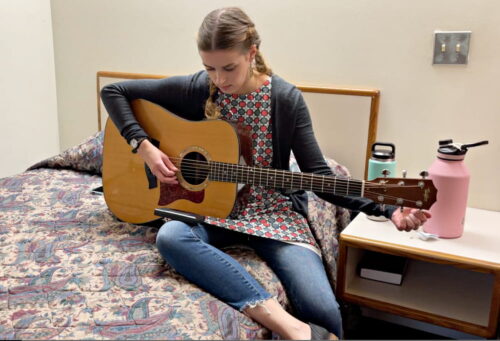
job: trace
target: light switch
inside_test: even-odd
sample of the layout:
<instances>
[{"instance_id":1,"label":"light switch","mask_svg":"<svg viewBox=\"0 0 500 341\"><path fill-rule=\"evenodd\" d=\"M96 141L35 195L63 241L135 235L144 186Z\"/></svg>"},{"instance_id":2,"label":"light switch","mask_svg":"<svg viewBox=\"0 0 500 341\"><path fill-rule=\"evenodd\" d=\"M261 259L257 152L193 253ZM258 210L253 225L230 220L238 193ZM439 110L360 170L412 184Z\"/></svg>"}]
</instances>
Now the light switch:
<instances>
[{"instance_id":1,"label":"light switch","mask_svg":"<svg viewBox=\"0 0 500 341\"><path fill-rule=\"evenodd\" d=\"M471 31L435 31L434 53L433 64L468 64L468 59L469 47L471 35Z\"/></svg>"}]
</instances>

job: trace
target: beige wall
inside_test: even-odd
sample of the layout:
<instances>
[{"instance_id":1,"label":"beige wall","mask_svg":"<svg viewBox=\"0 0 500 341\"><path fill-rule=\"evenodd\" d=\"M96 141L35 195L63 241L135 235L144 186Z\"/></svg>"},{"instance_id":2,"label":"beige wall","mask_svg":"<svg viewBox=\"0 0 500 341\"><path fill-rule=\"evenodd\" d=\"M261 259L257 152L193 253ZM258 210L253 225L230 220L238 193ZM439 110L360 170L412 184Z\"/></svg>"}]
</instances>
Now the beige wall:
<instances>
[{"instance_id":1,"label":"beige wall","mask_svg":"<svg viewBox=\"0 0 500 341\"><path fill-rule=\"evenodd\" d=\"M49 0L0 0L0 63L1 67L0 86L0 153L1 157L0 166L0 178L21 172L32 164L49 156L57 154L59 150L59 141L52 31L50 4Z\"/></svg>"},{"instance_id":2,"label":"beige wall","mask_svg":"<svg viewBox=\"0 0 500 341\"><path fill-rule=\"evenodd\" d=\"M500 149L497 138L500 125L500 53L498 17L500 2L496 0L439 0L435 1L379 0L342 1L338 0L239 1L93 0L52 0L52 6L61 146L65 148L76 143L96 130L95 98L94 86L96 70L109 70L166 74L193 73L201 68L195 45L195 33L204 15L214 8L229 5L238 5L245 9L255 21L263 40L261 48L276 73L295 83L379 88L382 92L378 138L396 143L399 169L408 169L410 177L428 167L434 159L438 139L453 138L458 142L474 142L489 138L490 145L470 151L466 161L472 174L469 204L476 207L500 210L500 180L496 177L500 162ZM472 30L470 63L465 66L431 65L434 30ZM334 106L329 127L321 119L321 144L327 155L336 157L336 146L327 137L344 129L334 121L335 112L345 110ZM351 160L339 160L348 164Z\"/></svg>"}]
</instances>

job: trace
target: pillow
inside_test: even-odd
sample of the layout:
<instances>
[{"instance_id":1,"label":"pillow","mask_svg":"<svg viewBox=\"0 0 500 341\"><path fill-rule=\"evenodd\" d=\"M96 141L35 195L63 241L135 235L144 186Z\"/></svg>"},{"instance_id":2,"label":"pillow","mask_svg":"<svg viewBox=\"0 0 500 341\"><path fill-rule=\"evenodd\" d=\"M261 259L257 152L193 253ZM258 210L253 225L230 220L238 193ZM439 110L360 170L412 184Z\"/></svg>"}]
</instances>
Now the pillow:
<instances>
[{"instance_id":1,"label":"pillow","mask_svg":"<svg viewBox=\"0 0 500 341\"><path fill-rule=\"evenodd\" d=\"M78 171L82 171L100 175L102 174L102 163L103 141L104 133L101 131L84 140L83 142L64 151L60 154L39 162L27 169L30 170L41 168L71 169Z\"/></svg>"}]
</instances>

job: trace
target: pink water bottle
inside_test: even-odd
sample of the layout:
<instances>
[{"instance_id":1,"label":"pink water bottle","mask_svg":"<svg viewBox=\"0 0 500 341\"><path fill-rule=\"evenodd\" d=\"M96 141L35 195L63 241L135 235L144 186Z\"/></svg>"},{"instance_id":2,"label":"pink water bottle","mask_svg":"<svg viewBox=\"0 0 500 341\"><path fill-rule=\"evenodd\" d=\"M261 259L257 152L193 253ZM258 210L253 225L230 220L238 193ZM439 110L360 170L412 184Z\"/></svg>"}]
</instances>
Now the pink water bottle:
<instances>
[{"instance_id":1,"label":"pink water bottle","mask_svg":"<svg viewBox=\"0 0 500 341\"><path fill-rule=\"evenodd\" d=\"M489 141L483 141L472 144L457 144L450 140L439 141L439 147L437 157L431 166L428 171L429 175L438 191L436 201L430 209L432 216L423 226L424 231L430 233L438 235L441 238L458 238L463 234L466 208L467 206L468 190L470 174L463 160L468 148L485 144Z\"/></svg>"}]
</instances>

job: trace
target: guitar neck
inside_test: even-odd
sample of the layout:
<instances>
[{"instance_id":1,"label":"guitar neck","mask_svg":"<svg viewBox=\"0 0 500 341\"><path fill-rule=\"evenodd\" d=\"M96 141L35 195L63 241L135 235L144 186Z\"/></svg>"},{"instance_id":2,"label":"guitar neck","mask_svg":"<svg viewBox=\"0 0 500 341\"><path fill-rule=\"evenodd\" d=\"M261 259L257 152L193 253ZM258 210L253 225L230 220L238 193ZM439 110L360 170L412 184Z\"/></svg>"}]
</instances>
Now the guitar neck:
<instances>
[{"instance_id":1,"label":"guitar neck","mask_svg":"<svg viewBox=\"0 0 500 341\"><path fill-rule=\"evenodd\" d=\"M323 193L327 193L345 196L355 196L362 197L364 193L364 182L362 181L334 176L321 175L309 173L301 173L269 168L252 167L241 165L210 161L209 164L209 179L215 181L248 184L275 188L313 191Z\"/></svg>"}]
</instances>

